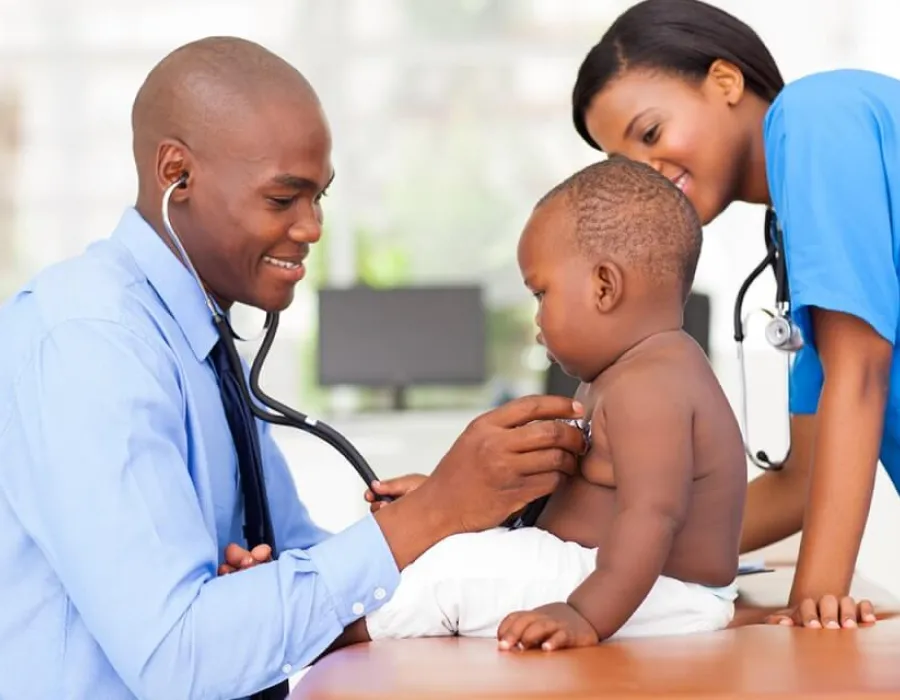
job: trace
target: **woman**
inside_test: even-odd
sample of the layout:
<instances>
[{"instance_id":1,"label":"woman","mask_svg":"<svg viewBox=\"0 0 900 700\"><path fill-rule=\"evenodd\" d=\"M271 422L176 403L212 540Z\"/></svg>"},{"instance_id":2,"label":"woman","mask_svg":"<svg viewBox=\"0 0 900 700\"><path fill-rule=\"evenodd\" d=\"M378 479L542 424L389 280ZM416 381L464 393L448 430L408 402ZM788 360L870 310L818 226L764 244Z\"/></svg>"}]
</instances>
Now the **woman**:
<instances>
[{"instance_id":1,"label":"woman","mask_svg":"<svg viewBox=\"0 0 900 700\"><path fill-rule=\"evenodd\" d=\"M894 362L900 303L898 280L900 177L900 81L864 71L835 71L810 76L785 86L772 56L754 31L731 15L697 0L646 0L623 13L584 60L572 95L575 128L592 147L652 164L685 192L707 224L736 200L762 204L773 209L783 232L793 318L802 330L805 346L795 358L790 385L792 451L781 472L767 472L750 484L741 551L749 551L804 530L789 607L767 621L816 627L851 627L875 620L871 605L847 597L869 508L879 457L895 485L900 485L900 363Z\"/></svg>"}]
</instances>

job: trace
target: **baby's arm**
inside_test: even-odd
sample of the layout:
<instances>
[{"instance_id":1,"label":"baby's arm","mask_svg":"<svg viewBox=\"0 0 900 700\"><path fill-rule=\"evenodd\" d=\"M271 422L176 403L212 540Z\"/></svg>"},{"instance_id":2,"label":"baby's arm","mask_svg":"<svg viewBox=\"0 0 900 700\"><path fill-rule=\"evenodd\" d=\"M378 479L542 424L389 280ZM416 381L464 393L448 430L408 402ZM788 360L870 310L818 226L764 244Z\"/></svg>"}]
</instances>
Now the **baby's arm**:
<instances>
[{"instance_id":1,"label":"baby's arm","mask_svg":"<svg viewBox=\"0 0 900 700\"><path fill-rule=\"evenodd\" d=\"M610 637L629 619L646 597L665 566L673 540L685 520L690 502L693 473L692 407L684 398L684 377L650 366L616 382L603 395L602 415L594 415L592 430L604 432L608 442L616 483L616 513L606 547L599 550L596 570L569 596L568 603L594 627L600 640Z\"/></svg>"}]
</instances>

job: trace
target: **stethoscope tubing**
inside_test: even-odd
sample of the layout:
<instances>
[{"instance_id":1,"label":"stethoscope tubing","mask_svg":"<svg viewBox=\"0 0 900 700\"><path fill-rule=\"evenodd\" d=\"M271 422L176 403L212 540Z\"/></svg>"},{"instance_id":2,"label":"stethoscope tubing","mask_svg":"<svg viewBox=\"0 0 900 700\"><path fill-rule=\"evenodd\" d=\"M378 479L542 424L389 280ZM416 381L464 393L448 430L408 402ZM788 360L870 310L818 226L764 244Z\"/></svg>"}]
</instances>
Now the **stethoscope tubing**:
<instances>
[{"instance_id":1,"label":"stethoscope tubing","mask_svg":"<svg viewBox=\"0 0 900 700\"><path fill-rule=\"evenodd\" d=\"M264 363L274 341L278 326L279 314L275 312L268 312L263 326L265 333L260 348L251 365L249 381L245 381L243 367L235 342L236 336L227 318L207 291L170 220L169 205L172 193L186 182L187 177L183 176L164 191L161 207L163 223L169 238L176 247L183 262L198 284L212 317L213 323L226 350L232 369L241 379L238 383L244 400L248 403L254 416L267 423L295 428L308 433L328 444L346 459L369 488L378 480L374 471L363 456L347 438L328 424L304 414L269 396L260 386L260 377ZM376 495L376 499L387 501L391 498Z\"/></svg>"}]
</instances>

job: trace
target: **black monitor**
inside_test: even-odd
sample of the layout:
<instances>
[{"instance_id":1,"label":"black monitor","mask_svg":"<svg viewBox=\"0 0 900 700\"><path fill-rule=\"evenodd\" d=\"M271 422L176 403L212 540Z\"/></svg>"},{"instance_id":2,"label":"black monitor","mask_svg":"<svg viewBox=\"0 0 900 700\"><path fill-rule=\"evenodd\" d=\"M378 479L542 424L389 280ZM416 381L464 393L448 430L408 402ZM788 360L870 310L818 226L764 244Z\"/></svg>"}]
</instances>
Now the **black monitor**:
<instances>
[{"instance_id":1,"label":"black monitor","mask_svg":"<svg viewBox=\"0 0 900 700\"><path fill-rule=\"evenodd\" d=\"M486 381L486 314L480 285L454 285L390 288L372 288L364 286L320 289L318 296L318 382L324 386L342 385L389 388L395 391L395 407L403 408L405 388L417 385L477 385Z\"/></svg>"},{"instance_id":2,"label":"black monitor","mask_svg":"<svg viewBox=\"0 0 900 700\"><path fill-rule=\"evenodd\" d=\"M684 329L687 334L693 337L707 356L711 357L710 339L711 329L711 299L709 295L693 291L688 297L684 313Z\"/></svg>"}]
</instances>

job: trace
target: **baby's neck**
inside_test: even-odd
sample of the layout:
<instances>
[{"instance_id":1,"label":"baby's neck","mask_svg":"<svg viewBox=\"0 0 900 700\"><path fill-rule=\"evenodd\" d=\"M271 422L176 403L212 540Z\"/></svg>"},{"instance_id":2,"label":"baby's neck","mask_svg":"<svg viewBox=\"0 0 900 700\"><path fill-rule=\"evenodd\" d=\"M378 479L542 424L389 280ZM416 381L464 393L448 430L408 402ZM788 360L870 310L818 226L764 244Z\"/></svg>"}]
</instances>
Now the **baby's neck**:
<instances>
[{"instance_id":1,"label":"baby's neck","mask_svg":"<svg viewBox=\"0 0 900 700\"><path fill-rule=\"evenodd\" d=\"M597 376L590 380L585 380L574 397L584 405L586 416L590 419L598 393L608 377L621 368L636 361L640 363L645 356L659 351L660 347L668 343L675 342L684 331L679 327L660 329L641 338L626 348L607 364Z\"/></svg>"},{"instance_id":2,"label":"baby's neck","mask_svg":"<svg viewBox=\"0 0 900 700\"><path fill-rule=\"evenodd\" d=\"M677 326L660 328L643 336L618 355L614 364L629 361L655 349L660 342L665 342L669 340L675 335L679 334L683 331L680 324Z\"/></svg>"},{"instance_id":3,"label":"baby's neck","mask_svg":"<svg viewBox=\"0 0 900 700\"><path fill-rule=\"evenodd\" d=\"M616 335L619 339L619 343L613 348L608 361L604 365L602 372L623 359L631 356L636 352L640 352L647 342L658 336L681 330L683 326L683 308L679 306L671 308L665 308L657 304L648 304L643 308L636 308L631 315L631 321L617 329Z\"/></svg>"}]
</instances>

